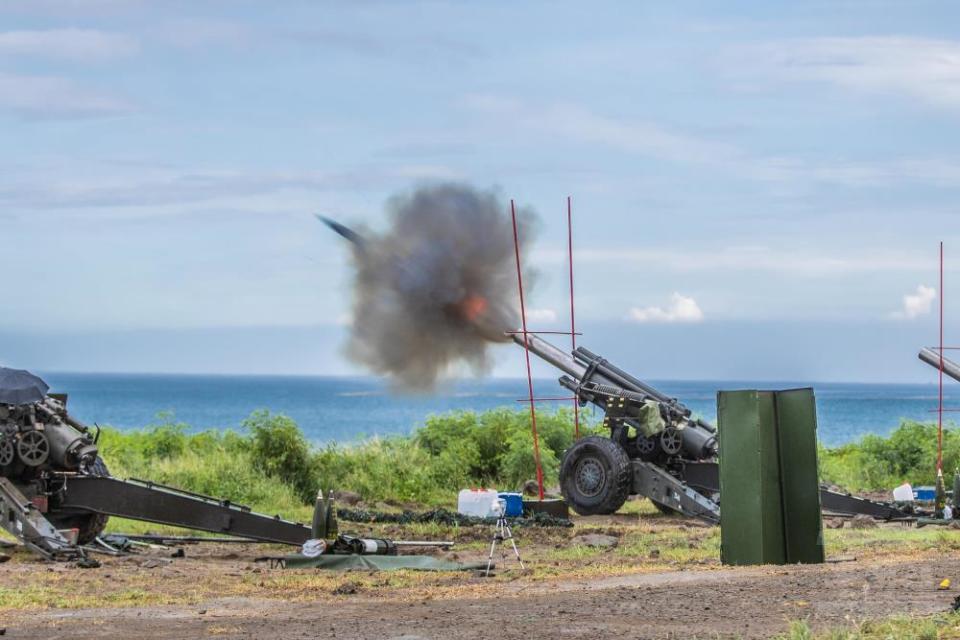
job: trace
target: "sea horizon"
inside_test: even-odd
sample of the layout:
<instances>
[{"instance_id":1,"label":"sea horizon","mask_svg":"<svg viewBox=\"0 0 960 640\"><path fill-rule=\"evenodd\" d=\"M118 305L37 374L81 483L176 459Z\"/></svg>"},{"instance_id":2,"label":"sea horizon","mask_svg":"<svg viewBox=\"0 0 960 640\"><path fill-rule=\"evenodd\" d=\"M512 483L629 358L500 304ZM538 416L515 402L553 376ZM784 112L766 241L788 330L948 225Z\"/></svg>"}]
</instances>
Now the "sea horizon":
<instances>
[{"instance_id":1,"label":"sea horizon","mask_svg":"<svg viewBox=\"0 0 960 640\"><path fill-rule=\"evenodd\" d=\"M42 378L46 376L126 376L155 377L171 376L178 377L233 378L293 378L348 379L378 381L388 384L385 379L374 375L361 373L304 373L248 372L159 371L107 370L41 369L28 369ZM869 381L838 379L804 380L777 379L723 378L722 382L734 384L744 383L766 385L777 385L780 389L784 385L810 386L820 384L834 384L870 386L885 385L930 387L937 388L937 381L917 382L913 380L895 380ZM441 388L444 384L466 382L527 380L526 376L520 375L507 376L494 374L479 376L448 377L438 384ZM668 383L674 382L691 383L714 382L720 379L696 377L672 377L670 378L650 378L651 382ZM552 380L552 378L539 376L533 378L535 382ZM11 366L1 362L0 366ZM18 365L11 368L23 368ZM931 370L936 376L936 369Z\"/></svg>"},{"instance_id":2,"label":"sea horizon","mask_svg":"<svg viewBox=\"0 0 960 640\"><path fill-rule=\"evenodd\" d=\"M527 396L526 378L489 377L447 380L430 394L396 394L383 379L361 375L204 374L79 372L43 372L38 373L51 385L51 392L68 393L70 413L85 423L131 430L171 421L185 423L191 431L242 428L243 420L258 409L291 416L313 443L350 442L373 436L409 435L430 416L460 410L482 411L501 407L518 408ZM652 385L682 403L707 421L715 421L715 399L717 390L750 388L769 389L812 387L817 397L820 440L829 447L856 440L869 432L885 436L904 420L932 420L937 403L937 384L895 383L722 380L649 380ZM535 378L534 385L537 396L569 396L554 378ZM945 386L945 405L960 406L960 390ZM572 402L540 402L537 410L551 410L556 406L570 406ZM599 417L600 411L586 410L587 417Z\"/></svg>"}]
</instances>

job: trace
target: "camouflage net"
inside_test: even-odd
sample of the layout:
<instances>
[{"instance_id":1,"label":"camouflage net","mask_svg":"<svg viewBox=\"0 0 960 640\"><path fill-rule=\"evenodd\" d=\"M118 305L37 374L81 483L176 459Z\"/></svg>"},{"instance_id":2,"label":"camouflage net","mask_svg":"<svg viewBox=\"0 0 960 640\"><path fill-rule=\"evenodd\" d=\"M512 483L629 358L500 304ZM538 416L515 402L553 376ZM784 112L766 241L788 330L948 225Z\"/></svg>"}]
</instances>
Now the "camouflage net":
<instances>
[{"instance_id":1,"label":"camouflage net","mask_svg":"<svg viewBox=\"0 0 960 640\"><path fill-rule=\"evenodd\" d=\"M483 525L490 526L496 524L497 519L463 515L443 509L439 509L423 512L415 512L406 510L400 513L377 512L360 509L339 508L337 512L337 519L350 522L407 524L416 523L435 523L450 526L476 526ZM540 512L533 512L530 516L509 518L510 526L553 527L572 527L573 523L569 519L561 518Z\"/></svg>"}]
</instances>

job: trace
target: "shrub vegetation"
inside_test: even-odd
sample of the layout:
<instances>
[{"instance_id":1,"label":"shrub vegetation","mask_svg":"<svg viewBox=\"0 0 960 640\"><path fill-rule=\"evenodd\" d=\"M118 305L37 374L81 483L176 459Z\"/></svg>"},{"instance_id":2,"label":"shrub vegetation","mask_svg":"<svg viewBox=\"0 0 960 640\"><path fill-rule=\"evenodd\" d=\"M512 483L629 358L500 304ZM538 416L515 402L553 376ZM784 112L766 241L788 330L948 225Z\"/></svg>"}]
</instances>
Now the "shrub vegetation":
<instances>
[{"instance_id":1,"label":"shrub vegetation","mask_svg":"<svg viewBox=\"0 0 960 640\"><path fill-rule=\"evenodd\" d=\"M312 446L291 418L261 410L251 415L240 430L190 432L189 426L163 414L155 424L131 432L105 428L100 442L102 454L114 476L145 478L193 491L224 497L270 513L290 513L312 503L318 487L344 489L359 493L366 502L398 505L451 506L458 490L467 487L494 487L505 490L518 489L536 474L528 414L525 410L498 409L479 413L466 411L431 416L409 437L373 438L355 443ZM852 491L887 490L900 483L932 484L936 439L936 425L905 422L888 437L869 435L857 442L820 451L821 479ZM541 460L547 486L556 486L560 458L573 441L572 412L562 410L537 413ZM946 429L944 436L944 467L951 472L960 462L960 430ZM596 432L596 425L582 425L581 431Z\"/></svg>"},{"instance_id":2,"label":"shrub vegetation","mask_svg":"<svg viewBox=\"0 0 960 640\"><path fill-rule=\"evenodd\" d=\"M161 415L156 423L139 430L104 429L100 444L102 455L114 476L144 478L190 490L228 498L272 513L312 503L318 487L341 488L359 493L367 503L451 505L458 490L467 487L519 488L536 474L528 413L501 408L482 413L460 412L432 416L410 437L373 438L350 444L331 443L318 447L311 445L291 418L261 410L252 414L239 432L212 430L191 433L187 424L176 422L171 415ZM572 414L566 410L538 413L541 461L547 485L556 485L560 456L573 442Z\"/></svg>"},{"instance_id":3,"label":"shrub vegetation","mask_svg":"<svg viewBox=\"0 0 960 640\"><path fill-rule=\"evenodd\" d=\"M914 485L929 485L934 483L937 439L935 424L910 421L903 421L899 427L886 437L870 434L855 442L830 449L820 448L820 472L823 480L834 483L852 491L887 491L904 482L909 482ZM949 485L953 473L960 465L960 430L954 427L945 428L943 435L943 467Z\"/></svg>"}]
</instances>

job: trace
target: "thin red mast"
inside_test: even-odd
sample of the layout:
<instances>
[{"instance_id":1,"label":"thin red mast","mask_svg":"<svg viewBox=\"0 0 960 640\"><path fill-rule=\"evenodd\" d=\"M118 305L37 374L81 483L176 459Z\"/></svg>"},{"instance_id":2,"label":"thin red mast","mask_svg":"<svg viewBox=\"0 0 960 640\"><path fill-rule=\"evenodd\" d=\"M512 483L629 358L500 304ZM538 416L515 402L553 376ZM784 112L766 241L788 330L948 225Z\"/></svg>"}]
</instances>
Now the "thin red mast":
<instances>
[{"instance_id":1,"label":"thin red mast","mask_svg":"<svg viewBox=\"0 0 960 640\"><path fill-rule=\"evenodd\" d=\"M524 297L517 221L514 202L512 198L510 204L515 248L515 252L521 316L528 383L529 402L532 434L533 434L534 455L539 498L542 502L544 496L543 475L539 448L535 404L529 346Z\"/></svg>"},{"instance_id":2,"label":"thin red mast","mask_svg":"<svg viewBox=\"0 0 960 640\"><path fill-rule=\"evenodd\" d=\"M572 208L571 197L567 196L568 247L569 275L570 326L571 346L572 352L576 350L576 333L575 322L574 299L573 255L572 234ZM579 439L579 399L574 395L573 406L574 410L575 432L575 439Z\"/></svg>"},{"instance_id":3,"label":"thin red mast","mask_svg":"<svg viewBox=\"0 0 960 640\"><path fill-rule=\"evenodd\" d=\"M942 473L942 454L943 432L943 380L944 358L944 328L943 324L944 312L944 274L943 241L940 242L939 287L939 354L940 354L938 404L937 460L936 467L938 478Z\"/></svg>"}]
</instances>

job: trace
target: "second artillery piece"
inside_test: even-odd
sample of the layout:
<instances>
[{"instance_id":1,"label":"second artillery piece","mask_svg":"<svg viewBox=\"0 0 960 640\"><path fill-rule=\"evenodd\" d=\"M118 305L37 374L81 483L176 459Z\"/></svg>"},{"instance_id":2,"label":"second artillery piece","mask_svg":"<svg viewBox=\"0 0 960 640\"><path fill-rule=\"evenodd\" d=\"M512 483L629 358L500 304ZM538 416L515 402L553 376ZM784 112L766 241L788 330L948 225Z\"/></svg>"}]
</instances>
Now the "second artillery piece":
<instances>
[{"instance_id":1,"label":"second artillery piece","mask_svg":"<svg viewBox=\"0 0 960 640\"><path fill-rule=\"evenodd\" d=\"M46 394L47 385L37 378L40 391L23 401L6 402L0 394L0 526L19 539L32 551L48 559L75 559L84 557L82 546L95 541L103 531L109 515L236 536L250 540L299 545L311 537L310 527L273 516L255 513L248 507L147 481L133 479L123 480L111 477L98 449L98 430L91 429L66 413L66 395ZM8 391L0 385L0 392Z\"/></svg>"},{"instance_id":2,"label":"second artillery piece","mask_svg":"<svg viewBox=\"0 0 960 640\"><path fill-rule=\"evenodd\" d=\"M513 341L563 372L558 382L574 394L581 405L592 404L604 412L603 425L609 429L609 436L588 436L576 441L564 454L559 471L561 492L568 505L581 515L610 514L618 510L630 495L646 496L662 511L679 513L714 523L720 520L720 503L717 432L714 426L694 416L689 408L583 347L568 353L534 334L512 333ZM824 511L847 514L864 514L883 520L908 516L894 507L821 488L821 504Z\"/></svg>"},{"instance_id":3,"label":"second artillery piece","mask_svg":"<svg viewBox=\"0 0 960 640\"><path fill-rule=\"evenodd\" d=\"M336 534L334 513L329 491L327 500L317 500L313 527L252 511L250 507L148 481L112 478L98 450L99 429L91 429L67 413L67 395L47 393L48 385L28 372L0 368L0 527L21 541L31 551L47 559L87 561L86 550L113 550L100 539L109 516L113 516L231 536L228 541L265 542L299 546L316 537L333 538L326 551L333 554L396 555L400 548L450 546L450 542L412 541L363 538ZM5 386L7 371L29 381L33 387L27 390ZM177 540L178 536L130 536L156 541Z\"/></svg>"}]
</instances>

